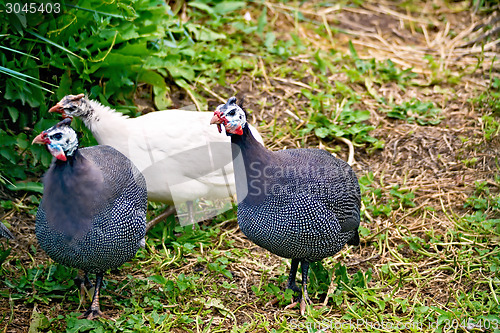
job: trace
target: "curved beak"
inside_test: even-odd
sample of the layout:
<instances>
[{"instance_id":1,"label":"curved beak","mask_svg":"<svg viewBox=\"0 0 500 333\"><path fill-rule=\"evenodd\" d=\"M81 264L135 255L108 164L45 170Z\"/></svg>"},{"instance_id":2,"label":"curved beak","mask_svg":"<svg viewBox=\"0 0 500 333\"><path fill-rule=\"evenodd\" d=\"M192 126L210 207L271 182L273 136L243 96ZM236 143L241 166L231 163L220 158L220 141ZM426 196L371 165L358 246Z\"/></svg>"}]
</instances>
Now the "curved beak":
<instances>
[{"instance_id":1,"label":"curved beak","mask_svg":"<svg viewBox=\"0 0 500 333\"><path fill-rule=\"evenodd\" d=\"M64 110L63 106L59 103L56 104L56 105L49 109L49 112L52 113L54 112L59 113L61 114L63 119L65 119L70 118L68 119L73 119L73 117L67 115Z\"/></svg>"},{"instance_id":2,"label":"curved beak","mask_svg":"<svg viewBox=\"0 0 500 333\"><path fill-rule=\"evenodd\" d=\"M43 132L41 133L33 139L32 144L49 144L50 142L46 137L46 136L45 132Z\"/></svg>"},{"instance_id":3,"label":"curved beak","mask_svg":"<svg viewBox=\"0 0 500 333\"><path fill-rule=\"evenodd\" d=\"M214 115L211 120L210 122L211 126L213 124L217 124L218 130L220 134L222 131L221 124L224 122L222 118L221 119L222 113L222 112L217 110L215 112L214 110Z\"/></svg>"},{"instance_id":4,"label":"curved beak","mask_svg":"<svg viewBox=\"0 0 500 333\"><path fill-rule=\"evenodd\" d=\"M50 113L55 112L59 113L64 114L64 109L62 105L58 102L56 105L49 109L49 111Z\"/></svg>"}]
</instances>

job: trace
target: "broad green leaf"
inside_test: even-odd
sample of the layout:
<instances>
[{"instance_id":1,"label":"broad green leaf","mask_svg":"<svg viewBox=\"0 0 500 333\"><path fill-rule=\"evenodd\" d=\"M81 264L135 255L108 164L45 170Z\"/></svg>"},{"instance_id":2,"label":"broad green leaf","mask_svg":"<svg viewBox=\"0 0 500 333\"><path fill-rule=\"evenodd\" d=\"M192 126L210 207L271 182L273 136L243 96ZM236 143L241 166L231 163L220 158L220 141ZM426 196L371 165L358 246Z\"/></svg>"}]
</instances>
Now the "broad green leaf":
<instances>
[{"instance_id":1,"label":"broad green leaf","mask_svg":"<svg viewBox=\"0 0 500 333\"><path fill-rule=\"evenodd\" d=\"M315 135L319 137L319 138L323 138L327 137L330 133L330 132L327 128L321 127L315 129Z\"/></svg>"},{"instance_id":2,"label":"broad green leaf","mask_svg":"<svg viewBox=\"0 0 500 333\"><path fill-rule=\"evenodd\" d=\"M225 39L226 35L221 33L215 32L205 27L191 24L186 26L189 31L194 34L194 38L199 41L204 41L208 42L213 41L220 39Z\"/></svg>"},{"instance_id":3,"label":"broad green leaf","mask_svg":"<svg viewBox=\"0 0 500 333\"><path fill-rule=\"evenodd\" d=\"M204 3L198 2L188 2L187 4L188 6L202 10L208 13L209 14L214 14L214 10L209 6Z\"/></svg>"},{"instance_id":4,"label":"broad green leaf","mask_svg":"<svg viewBox=\"0 0 500 333\"><path fill-rule=\"evenodd\" d=\"M7 106L7 109L11 118L14 123L16 122L19 116L19 112L16 108L9 106Z\"/></svg>"},{"instance_id":5,"label":"broad green leaf","mask_svg":"<svg viewBox=\"0 0 500 333\"><path fill-rule=\"evenodd\" d=\"M246 7L246 2L242 1L222 1L213 8L214 12L220 14L224 14L241 9Z\"/></svg>"},{"instance_id":6,"label":"broad green leaf","mask_svg":"<svg viewBox=\"0 0 500 333\"><path fill-rule=\"evenodd\" d=\"M142 71L138 79L139 81L148 83L153 86L154 94L154 99L156 107L161 110L168 108L171 104L169 99L167 99L167 93L169 92L169 88L166 85L164 78L159 74L153 71Z\"/></svg>"},{"instance_id":7,"label":"broad green leaf","mask_svg":"<svg viewBox=\"0 0 500 333\"><path fill-rule=\"evenodd\" d=\"M265 48L271 49L273 46L276 39L276 37L274 33L272 32L268 32L265 39L264 44L267 47Z\"/></svg>"},{"instance_id":8,"label":"broad green leaf","mask_svg":"<svg viewBox=\"0 0 500 333\"><path fill-rule=\"evenodd\" d=\"M35 182L18 182L13 185L9 185L7 186L10 190L15 191L27 191L32 192L43 193L43 186L41 183Z\"/></svg>"},{"instance_id":9,"label":"broad green leaf","mask_svg":"<svg viewBox=\"0 0 500 333\"><path fill-rule=\"evenodd\" d=\"M154 276L149 276L148 279L149 280L159 284L164 285L167 281L168 280L164 277L159 275L152 275Z\"/></svg>"},{"instance_id":10,"label":"broad green leaf","mask_svg":"<svg viewBox=\"0 0 500 333\"><path fill-rule=\"evenodd\" d=\"M195 74L193 70L187 67L179 67L171 65L166 67L170 74L175 78L183 78L187 80L187 81L191 81L195 79Z\"/></svg>"},{"instance_id":11,"label":"broad green leaf","mask_svg":"<svg viewBox=\"0 0 500 333\"><path fill-rule=\"evenodd\" d=\"M62 99L65 96L69 94L74 93L76 94L80 92L73 92L71 89L72 81L70 75L70 71L65 71L61 77L59 84L59 87L56 91L56 95L58 100ZM48 106L49 108L52 106Z\"/></svg>"}]
</instances>

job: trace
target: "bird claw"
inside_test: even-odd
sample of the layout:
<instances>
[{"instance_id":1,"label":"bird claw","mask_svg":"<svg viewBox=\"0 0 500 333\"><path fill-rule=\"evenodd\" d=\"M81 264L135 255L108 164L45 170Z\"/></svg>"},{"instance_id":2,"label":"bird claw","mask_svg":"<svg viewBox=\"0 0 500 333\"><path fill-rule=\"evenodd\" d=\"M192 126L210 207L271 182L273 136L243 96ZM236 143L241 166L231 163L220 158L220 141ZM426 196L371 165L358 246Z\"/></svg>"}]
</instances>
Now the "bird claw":
<instances>
[{"instance_id":1,"label":"bird claw","mask_svg":"<svg viewBox=\"0 0 500 333\"><path fill-rule=\"evenodd\" d=\"M272 299L268 302L267 302L265 306L267 307L269 306L273 306L279 302L278 298L276 297L275 297Z\"/></svg>"},{"instance_id":2,"label":"bird claw","mask_svg":"<svg viewBox=\"0 0 500 333\"><path fill-rule=\"evenodd\" d=\"M78 317L78 319L83 319L94 320L100 317L101 318L109 320L115 321L114 319L104 314L99 310L101 309L93 309L91 308Z\"/></svg>"},{"instance_id":3,"label":"bird claw","mask_svg":"<svg viewBox=\"0 0 500 333\"><path fill-rule=\"evenodd\" d=\"M283 309L287 310L291 309L297 305L298 303L298 301L295 301L290 304L284 307L286 308Z\"/></svg>"},{"instance_id":4,"label":"bird claw","mask_svg":"<svg viewBox=\"0 0 500 333\"><path fill-rule=\"evenodd\" d=\"M300 305L300 313L302 317L303 315L304 317L305 313L307 302L305 299L306 298L301 298Z\"/></svg>"},{"instance_id":5,"label":"bird claw","mask_svg":"<svg viewBox=\"0 0 500 333\"><path fill-rule=\"evenodd\" d=\"M300 304L300 313L303 317L304 316L306 311L306 307L308 304L312 304L312 302L306 290L304 292L295 286L288 286L287 288L299 293L299 296L290 304L284 307L285 311L293 308L298 304ZM265 306L273 306L279 302L279 298L275 297L269 301Z\"/></svg>"},{"instance_id":6,"label":"bird claw","mask_svg":"<svg viewBox=\"0 0 500 333\"><path fill-rule=\"evenodd\" d=\"M300 306L300 313L303 317L305 314L307 305L310 304L310 301L308 301L304 298L301 297L301 298L295 301L288 305L283 309L288 310L294 308L298 303Z\"/></svg>"}]
</instances>

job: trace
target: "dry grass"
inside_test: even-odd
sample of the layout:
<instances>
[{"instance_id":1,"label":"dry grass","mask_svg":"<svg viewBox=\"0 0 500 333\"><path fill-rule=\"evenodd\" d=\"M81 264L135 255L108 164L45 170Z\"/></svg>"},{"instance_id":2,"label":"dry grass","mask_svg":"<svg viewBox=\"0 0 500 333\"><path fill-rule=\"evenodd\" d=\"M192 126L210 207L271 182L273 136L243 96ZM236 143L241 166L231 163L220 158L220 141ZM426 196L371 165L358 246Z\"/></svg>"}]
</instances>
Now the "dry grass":
<instances>
[{"instance_id":1,"label":"dry grass","mask_svg":"<svg viewBox=\"0 0 500 333\"><path fill-rule=\"evenodd\" d=\"M487 290L498 294L497 286L491 287L486 281L493 279L493 275L478 268L483 264L477 253L467 263L461 255L472 242L474 246L494 250L494 238L485 243L469 241L475 236L464 232L469 237L453 238L449 232L469 210L464 208L465 201L475 190L475 182L487 182L495 193L499 189L494 177L498 172L499 138L484 141L482 125L478 120L486 110L478 109L471 101L487 89L493 76L499 76L500 64L497 60L499 13L483 16L467 10L468 2L422 1L422 6L405 12L391 1L366 1L359 7L332 6L321 7L318 1L305 2L301 6L265 1L269 22L273 22L277 39L288 39L291 31L310 43L310 47L326 51L333 48L341 54L349 54L349 40L353 44L361 59L390 60L402 69L410 68L418 75L410 86L394 83L352 82L342 73L329 74L328 80L333 86L336 81L346 84L361 97L355 108L369 110L372 118L367 122L376 128L371 135L385 142L385 148L368 153L362 146L354 149L354 168L359 177L372 173L374 180L371 186L385 193L380 200L373 195L368 201L386 200L393 185L415 194L413 207L398 206L387 216L372 216L365 210L363 224L369 230L360 247L347 249L324 262L325 266L332 268L336 262L344 263L350 273L372 269L374 277L367 287L378 289L379 299L386 297L409 299L410 307L435 306L441 309L459 307L457 294ZM267 64L257 57L254 72L245 72L237 82L223 86L209 86L194 84L193 89L206 98L210 109L232 95L244 96L254 124L258 124L268 147L274 150L299 147L317 147L330 149L347 161L349 148L345 140L324 141L311 134L303 136L280 129L303 128L308 118L309 101L300 91L306 89L319 93L312 88L319 83L309 54L287 58L285 63ZM223 224L211 250L248 249L248 253L229 265L237 288L217 297L225 300L224 305L233 316L216 307L198 314L203 324L178 325L171 331L200 330L205 326L240 327L245 323L254 325L252 331L267 331L285 318L300 320L295 312L278 307L269 307L252 291L251 287L276 280L286 272L289 263L263 250L246 240L233 220ZM2 219L9 222L18 241L9 243L12 248L11 259L2 265L10 277L20 276L26 268L45 264L48 260L34 240L34 217L16 209L8 212ZM443 120L436 126L422 126L388 118L378 102L381 96L398 104L412 100L432 101L442 110ZM21 332L28 329L34 305L2 298L0 305L2 312L12 314L10 323L3 328L3 332ZM185 255L183 260L158 269L156 261L142 260L143 270L159 272L167 279L175 279L180 273L189 274L206 270L197 260L199 253ZM329 305L318 320L340 320L358 300L352 294L338 307ZM66 313L64 302L54 304L38 303L36 307L49 318ZM109 315L119 317L121 312L112 306L112 302L123 292L107 290L101 302ZM135 267L123 269L119 275L109 275L120 284L129 273L139 280L148 278ZM408 236L434 240L428 249L410 250ZM301 80L286 76L280 72L285 67L304 72ZM207 272L198 283L205 286L221 282ZM188 95L174 102L179 106L190 103L197 97ZM391 274L402 278L398 286L388 280L387 263ZM180 305L168 304L164 311L174 314ZM299 11L309 22L298 22L294 15ZM332 109L340 107L342 100L332 101ZM408 315L399 309L393 312L396 317ZM255 18L260 14L255 10L249 10ZM204 295L198 302L206 302L208 296ZM149 249L159 256L161 251ZM475 163L463 163L475 159Z\"/></svg>"}]
</instances>

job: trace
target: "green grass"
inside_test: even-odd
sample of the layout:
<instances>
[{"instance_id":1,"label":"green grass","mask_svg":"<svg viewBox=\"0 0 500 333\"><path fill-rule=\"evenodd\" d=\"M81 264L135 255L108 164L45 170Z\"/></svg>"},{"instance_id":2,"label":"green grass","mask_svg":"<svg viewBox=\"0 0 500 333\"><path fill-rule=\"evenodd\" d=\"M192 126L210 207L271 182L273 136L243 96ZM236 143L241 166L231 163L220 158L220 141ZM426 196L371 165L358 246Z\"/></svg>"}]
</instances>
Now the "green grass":
<instances>
[{"instance_id":1,"label":"green grass","mask_svg":"<svg viewBox=\"0 0 500 333\"><path fill-rule=\"evenodd\" d=\"M329 16L327 25L317 13L332 4L283 2L205 1L171 2L171 8L163 7L164 2L131 0L106 3L89 0L79 2L78 7L98 10L94 12L73 8L52 20L35 19L16 25L16 16L1 24L4 44L0 65L12 73L0 85L5 101L0 107L0 174L3 183L14 182L18 190L0 198L3 219L16 231L20 245L11 249L15 242L0 242L0 327L9 330L56 332L297 332L349 331L476 332L500 330L500 249L500 173L497 158L491 157L499 136L499 80L491 69L488 87L473 83L484 75L458 65L442 71L436 53L420 57L419 68L403 68L388 50L387 57L370 57L355 35L343 35L343 22ZM240 92L248 95L247 105L271 149L323 146L345 158L344 139L355 145L356 168L362 191L361 247L347 247L335 256L311 265L309 291L315 305L301 318L297 309L283 310L293 297L290 291L283 293L290 263L252 245L237 229L235 208L196 228L178 226L172 217L149 231L146 245L131 262L106 275L100 306L116 321L76 319L84 311L74 279L76 271L51 262L36 244L32 232L40 188L38 180L50 161L50 154L29 144L34 135L57 120L45 111L63 95L81 91L132 116L139 114L133 98L139 96L159 109L195 103L203 110L213 110L213 104ZM395 5L392 9L418 16L419 0ZM341 2L342 11L351 13L368 2ZM424 141L439 131L442 147L426 146ZM149 218L156 215L164 205L149 204ZM393 166L394 154L413 151ZM94 141L85 130L82 141L85 146ZM468 112L452 114L454 103ZM280 301L275 306L265 306L274 296ZM31 83L23 82L16 73L24 73ZM53 97L39 85L56 93ZM247 10L252 20L243 18Z\"/></svg>"}]
</instances>

